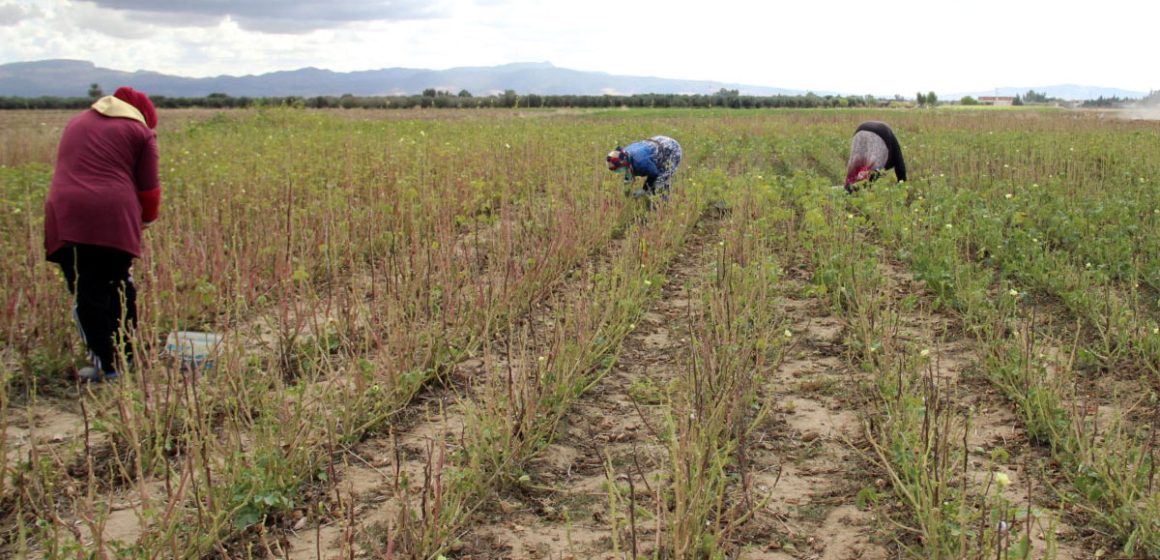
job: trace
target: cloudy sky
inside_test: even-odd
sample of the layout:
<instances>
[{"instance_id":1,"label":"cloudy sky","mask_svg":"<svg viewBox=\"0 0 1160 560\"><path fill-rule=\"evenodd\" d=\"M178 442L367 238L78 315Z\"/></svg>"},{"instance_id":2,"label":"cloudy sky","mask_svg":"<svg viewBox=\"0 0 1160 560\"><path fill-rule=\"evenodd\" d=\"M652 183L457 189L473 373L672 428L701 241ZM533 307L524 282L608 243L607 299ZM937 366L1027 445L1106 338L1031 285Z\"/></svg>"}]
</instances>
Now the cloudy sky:
<instances>
[{"instance_id":1,"label":"cloudy sky","mask_svg":"<svg viewBox=\"0 0 1160 560\"><path fill-rule=\"evenodd\" d=\"M916 90L949 93L1069 83L1144 91L1160 88L1160 73L1156 69L1155 17L1140 12L1143 1L1107 0L1096 3L1044 2L1037 0L981 0L950 2L943 0L604 0L0 0L0 63L59 58L90 60L99 66L128 71L147 70L192 77L254 74L312 66L338 71L403 67L435 69L546 61L560 67L632 75L708 80L808 90L912 96Z\"/></svg>"}]
</instances>

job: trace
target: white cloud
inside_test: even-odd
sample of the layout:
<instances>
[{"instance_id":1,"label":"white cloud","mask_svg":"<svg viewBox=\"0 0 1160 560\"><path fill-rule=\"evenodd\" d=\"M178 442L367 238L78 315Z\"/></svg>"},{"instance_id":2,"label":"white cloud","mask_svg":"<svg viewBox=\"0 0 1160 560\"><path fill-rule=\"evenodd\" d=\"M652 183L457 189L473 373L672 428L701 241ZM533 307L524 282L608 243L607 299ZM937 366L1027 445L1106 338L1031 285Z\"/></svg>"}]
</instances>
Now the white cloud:
<instances>
[{"instance_id":1,"label":"white cloud","mask_svg":"<svg viewBox=\"0 0 1160 560\"><path fill-rule=\"evenodd\" d=\"M172 26L190 25L191 20L200 25L212 25L227 18L238 23L242 29L267 33L304 33L319 29L338 27L354 22L384 20L393 21L434 17L440 13L440 4L423 0L248 0L224 2L220 1L157 0L79 0L109 10L125 13L134 19L159 25Z\"/></svg>"},{"instance_id":2,"label":"white cloud","mask_svg":"<svg viewBox=\"0 0 1160 560\"><path fill-rule=\"evenodd\" d=\"M139 40L148 38L155 34L155 27L145 22L131 20L125 13L100 9L85 2L80 2L73 5L69 10L61 12L61 20L69 22L74 29L102 34L117 39Z\"/></svg>"},{"instance_id":3,"label":"white cloud","mask_svg":"<svg viewBox=\"0 0 1160 560\"><path fill-rule=\"evenodd\" d=\"M39 11L36 7L13 2L2 2L0 5L0 27L7 26L14 26L22 21L39 15Z\"/></svg>"},{"instance_id":4,"label":"white cloud","mask_svg":"<svg viewBox=\"0 0 1160 560\"><path fill-rule=\"evenodd\" d=\"M188 76L241 75L313 66L339 71L400 67L440 69L459 66L486 66L522 61L549 61L560 67L617 74L706 80L813 90L912 96L918 90L945 94L987 90L1003 86L1032 87L1071 82L1147 91L1160 85L1150 70L1126 62L1153 50L1149 18L1124 16L1136 10L1128 0L1105 0L1099 11L1078 11L1036 3L984 0L949 8L917 0L872 4L859 0L785 3L779 2L656 0L597 4L572 0L300 0L197 0L0 0L0 63L45 58L80 58L121 70L145 69Z\"/></svg>"}]
</instances>

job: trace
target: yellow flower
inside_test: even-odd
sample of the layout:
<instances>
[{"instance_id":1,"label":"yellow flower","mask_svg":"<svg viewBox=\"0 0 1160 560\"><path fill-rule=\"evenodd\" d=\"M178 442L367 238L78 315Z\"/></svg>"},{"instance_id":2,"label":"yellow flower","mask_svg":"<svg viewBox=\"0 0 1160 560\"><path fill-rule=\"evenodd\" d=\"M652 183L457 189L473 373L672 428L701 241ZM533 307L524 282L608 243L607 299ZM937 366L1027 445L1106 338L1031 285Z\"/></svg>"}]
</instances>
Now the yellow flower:
<instances>
[{"instance_id":1,"label":"yellow flower","mask_svg":"<svg viewBox=\"0 0 1160 560\"><path fill-rule=\"evenodd\" d=\"M1011 484L1011 480L1007 474L1002 472L1000 472L995 475L995 481L1001 488L1005 488Z\"/></svg>"}]
</instances>

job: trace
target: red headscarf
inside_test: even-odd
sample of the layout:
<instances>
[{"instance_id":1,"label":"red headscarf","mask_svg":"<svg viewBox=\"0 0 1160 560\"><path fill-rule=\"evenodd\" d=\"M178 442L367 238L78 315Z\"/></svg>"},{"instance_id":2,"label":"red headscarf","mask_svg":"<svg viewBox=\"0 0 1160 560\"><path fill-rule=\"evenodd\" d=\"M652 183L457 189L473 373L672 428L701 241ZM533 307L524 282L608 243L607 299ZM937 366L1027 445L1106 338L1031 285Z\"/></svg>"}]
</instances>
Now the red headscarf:
<instances>
[{"instance_id":1,"label":"red headscarf","mask_svg":"<svg viewBox=\"0 0 1160 560\"><path fill-rule=\"evenodd\" d=\"M124 86L117 89L113 96L132 105L140 112L145 119L147 125L150 129L154 129L157 124L157 116L155 108L149 97L144 93L127 86Z\"/></svg>"}]
</instances>

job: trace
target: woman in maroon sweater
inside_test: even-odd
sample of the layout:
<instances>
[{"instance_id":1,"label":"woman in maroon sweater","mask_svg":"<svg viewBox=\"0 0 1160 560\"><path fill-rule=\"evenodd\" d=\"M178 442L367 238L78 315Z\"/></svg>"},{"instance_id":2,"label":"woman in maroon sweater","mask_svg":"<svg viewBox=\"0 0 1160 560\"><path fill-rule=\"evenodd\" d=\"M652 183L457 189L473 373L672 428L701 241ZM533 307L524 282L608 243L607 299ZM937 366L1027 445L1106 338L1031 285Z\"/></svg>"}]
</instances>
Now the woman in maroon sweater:
<instances>
[{"instance_id":1,"label":"woman in maroon sweater","mask_svg":"<svg viewBox=\"0 0 1160 560\"><path fill-rule=\"evenodd\" d=\"M127 333L136 323L136 292L130 273L132 259L141 256L141 231L157 218L160 203L159 156L154 129L157 123L156 110L147 95L124 86L111 95L102 98L68 122L60 142L51 186L45 206L45 246L48 260L61 266L70 293L75 297L74 316L94 364L77 372L82 381L98 382L116 380L118 363L127 363L133 356Z\"/></svg>"}]
</instances>

